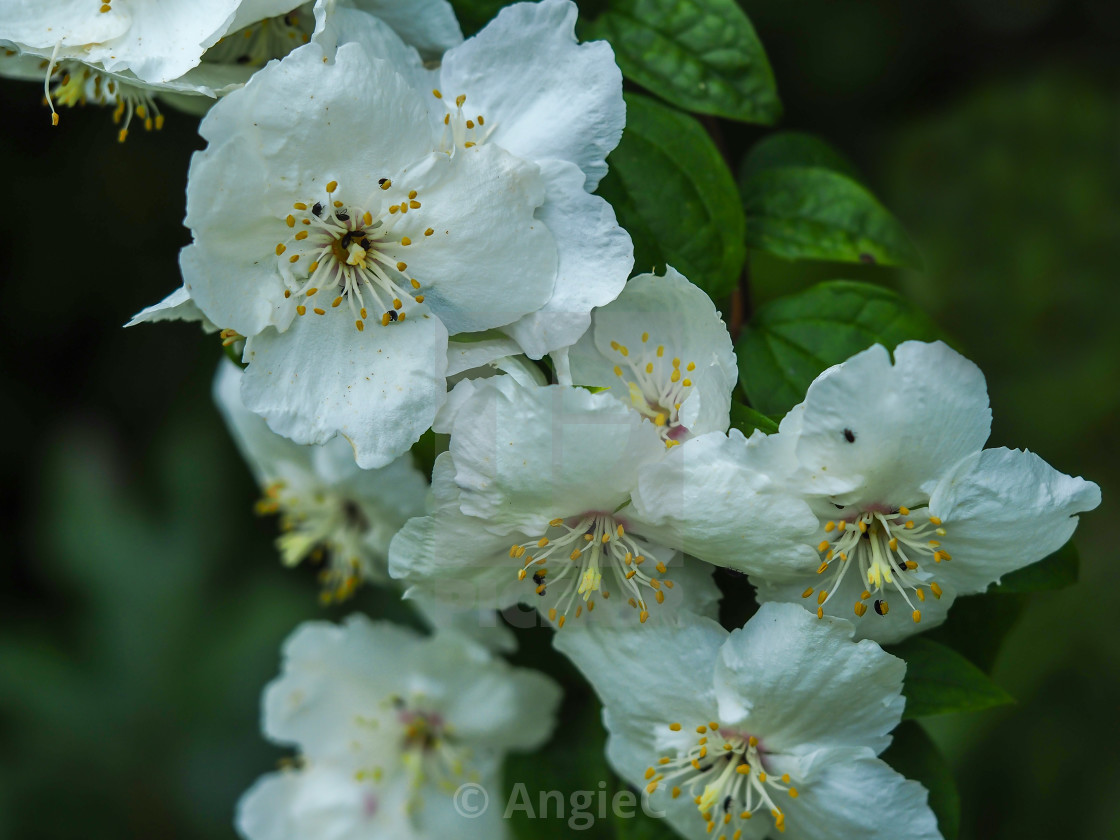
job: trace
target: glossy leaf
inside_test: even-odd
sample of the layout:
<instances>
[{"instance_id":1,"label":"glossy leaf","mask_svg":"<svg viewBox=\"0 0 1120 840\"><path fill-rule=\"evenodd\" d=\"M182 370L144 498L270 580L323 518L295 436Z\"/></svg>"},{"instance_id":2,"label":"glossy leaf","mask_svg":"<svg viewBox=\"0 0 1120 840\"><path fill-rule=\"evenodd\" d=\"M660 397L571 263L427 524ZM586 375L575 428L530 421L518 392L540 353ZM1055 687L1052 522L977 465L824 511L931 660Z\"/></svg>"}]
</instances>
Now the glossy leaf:
<instances>
[{"instance_id":1,"label":"glossy leaf","mask_svg":"<svg viewBox=\"0 0 1120 840\"><path fill-rule=\"evenodd\" d=\"M746 256L743 235L745 222L731 174L707 132L692 117L641 96L627 95L627 126L620 144L609 158L611 169L599 186L599 193L612 203L621 225L629 231L635 244L635 273L654 271L661 274L668 263L715 299L726 295L735 287Z\"/></svg>"},{"instance_id":2,"label":"glossy leaf","mask_svg":"<svg viewBox=\"0 0 1120 840\"><path fill-rule=\"evenodd\" d=\"M903 716L907 719L960 712L975 711L1013 702L1013 698L997 685L982 671L962 655L943 644L925 638L917 637L887 648L888 652L905 659L907 668L903 691L907 701Z\"/></svg>"},{"instance_id":3,"label":"glossy leaf","mask_svg":"<svg viewBox=\"0 0 1120 840\"><path fill-rule=\"evenodd\" d=\"M869 263L920 268L922 263L920 256L899 222L867 189L847 175L820 166L782 166L758 170L742 182L741 189L744 209L747 217L747 245L784 258Z\"/></svg>"},{"instance_id":4,"label":"glossy leaf","mask_svg":"<svg viewBox=\"0 0 1120 840\"><path fill-rule=\"evenodd\" d=\"M766 125L774 124L782 112L770 63L751 23L735 0L612 0L607 11L588 26L587 37L604 39L611 43L624 76L684 110Z\"/></svg>"},{"instance_id":5,"label":"glossy leaf","mask_svg":"<svg viewBox=\"0 0 1120 840\"><path fill-rule=\"evenodd\" d=\"M871 284L837 280L819 284L801 293L772 301L758 310L745 330L736 347L741 382L754 408L768 415L782 415L802 400L810 383L822 371L877 343L891 349L908 339L932 340L942 337L936 326L920 311L891 290Z\"/></svg>"}]
</instances>

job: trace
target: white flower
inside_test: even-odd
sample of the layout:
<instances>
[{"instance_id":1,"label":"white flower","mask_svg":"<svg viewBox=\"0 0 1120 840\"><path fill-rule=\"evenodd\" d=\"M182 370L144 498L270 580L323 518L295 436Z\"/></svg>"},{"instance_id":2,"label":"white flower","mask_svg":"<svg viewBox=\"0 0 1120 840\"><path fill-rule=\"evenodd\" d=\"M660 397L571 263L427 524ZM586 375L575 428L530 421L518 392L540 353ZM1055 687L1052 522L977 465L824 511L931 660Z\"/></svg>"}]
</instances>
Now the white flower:
<instances>
[{"instance_id":1,"label":"white flower","mask_svg":"<svg viewBox=\"0 0 1120 840\"><path fill-rule=\"evenodd\" d=\"M428 428L445 396L446 334L485 330L508 322L548 301L556 278L556 244L547 227L532 216L544 197L538 169L490 145L451 154L432 151L432 137L420 98L386 62L371 58L360 44L340 45L333 63L314 41L259 72L250 83L212 109L200 129L211 145L194 159L189 183L187 223L195 237L180 259L190 299L208 319L247 338L242 396L248 408L265 417L274 430L301 443L321 443L339 433L350 440L362 467L383 466L398 456Z\"/></svg>"},{"instance_id":2,"label":"white flower","mask_svg":"<svg viewBox=\"0 0 1120 840\"><path fill-rule=\"evenodd\" d=\"M438 457L433 476L434 512L409 521L390 545L390 573L418 593L449 601L503 608L519 602L533 604L560 627L575 618L630 621L669 620L683 601L699 612L719 599L708 569L699 564L682 562L678 553L646 538L643 524L628 506L641 466L665 456L666 449L654 426L607 393L593 394L577 387L521 385L508 375L476 382L454 417L449 451Z\"/></svg>"},{"instance_id":3,"label":"white flower","mask_svg":"<svg viewBox=\"0 0 1120 840\"><path fill-rule=\"evenodd\" d=\"M335 13L336 0L207 0L203 2L162 4L153 0L74 0L61 8L57 1L5 11L0 26L0 46L11 45L0 57L0 75L41 81L56 125L59 119L54 107L92 104L112 107L122 143L126 138L134 115L148 131L161 128L164 120L157 103L157 97L193 113L204 114L214 99L242 86L258 68L322 34ZM430 59L463 40L450 4L443 0L342 0L346 25L377 26L381 21Z\"/></svg>"},{"instance_id":4,"label":"white flower","mask_svg":"<svg viewBox=\"0 0 1120 840\"><path fill-rule=\"evenodd\" d=\"M707 295L670 267L663 277L645 273L630 280L617 300L595 311L592 328L569 352L572 379L579 384L609 388L612 395L630 405L657 427L668 447L710 431L727 432L732 395L737 379L737 367L732 342L720 315Z\"/></svg>"},{"instance_id":5,"label":"white flower","mask_svg":"<svg viewBox=\"0 0 1120 840\"><path fill-rule=\"evenodd\" d=\"M446 52L440 68L427 72L415 61L402 68L429 106L439 147L448 152L492 144L540 167L546 195L536 214L557 240L559 261L555 286L547 302L502 328L533 359L572 344L588 329L591 309L608 303L619 294L634 262L630 236L617 225L613 209L604 199L590 194L608 169L604 158L617 146L626 120L621 75L607 42L578 43L574 30L579 9L569 0L543 0L539 3L516 3L503 9L481 32Z\"/></svg>"},{"instance_id":6,"label":"white flower","mask_svg":"<svg viewBox=\"0 0 1120 840\"><path fill-rule=\"evenodd\" d=\"M922 785L905 779L876 757L890 743L889 733L899 722L904 704L900 691L906 664L869 641L853 643L850 623L831 619L821 622L791 605L765 604L743 628L729 633L713 621L699 617L679 628L655 627L645 632L593 626L582 633L557 634L553 644L574 661L596 689L604 704L608 759L623 778L643 788L677 831L691 840L762 838L775 830L802 840L933 840L940 837Z\"/></svg>"},{"instance_id":7,"label":"white flower","mask_svg":"<svg viewBox=\"0 0 1120 840\"><path fill-rule=\"evenodd\" d=\"M358 469L349 446L340 438L321 446L301 446L272 432L261 418L245 409L240 400L241 369L224 359L214 379L214 397L239 448L264 494L257 506L257 513L278 515L283 533L276 542L285 565L292 566L309 559L322 564L320 575L323 602L346 599L362 581L386 582L385 563L390 539L409 518L423 513L429 484L407 454L379 470Z\"/></svg>"},{"instance_id":8,"label":"white flower","mask_svg":"<svg viewBox=\"0 0 1120 840\"><path fill-rule=\"evenodd\" d=\"M322 838L392 837L402 840L460 837L493 840L506 836L499 800L501 760L506 752L532 750L549 738L560 697L559 686L541 673L512 667L462 637L444 634L424 638L405 628L352 615L341 627L320 621L302 624L285 643L283 673L265 689L262 726L268 739L299 749L300 768L263 776L244 796L238 806L237 828L249 840L318 840ZM486 789L493 805L474 820L457 814L452 795L466 781Z\"/></svg>"},{"instance_id":9,"label":"white flower","mask_svg":"<svg viewBox=\"0 0 1120 840\"><path fill-rule=\"evenodd\" d=\"M700 496L734 484L734 472L752 466L795 495L785 508L802 518L808 504L818 523L775 554L733 559L727 563L750 573L762 599L800 602L818 613L852 617L859 635L890 643L943 620L956 595L981 592L1004 575L1046 557L1071 538L1079 514L1097 507L1101 498L1097 485L1061 474L1033 453L1000 448L981 450L990 432L991 416L983 373L972 363L942 343L905 342L891 355L879 344L822 373L810 387L804 402L789 412L776 435L752 437L750 446L731 458L689 464L693 487ZM712 522L707 538L717 538L727 527Z\"/></svg>"}]
</instances>

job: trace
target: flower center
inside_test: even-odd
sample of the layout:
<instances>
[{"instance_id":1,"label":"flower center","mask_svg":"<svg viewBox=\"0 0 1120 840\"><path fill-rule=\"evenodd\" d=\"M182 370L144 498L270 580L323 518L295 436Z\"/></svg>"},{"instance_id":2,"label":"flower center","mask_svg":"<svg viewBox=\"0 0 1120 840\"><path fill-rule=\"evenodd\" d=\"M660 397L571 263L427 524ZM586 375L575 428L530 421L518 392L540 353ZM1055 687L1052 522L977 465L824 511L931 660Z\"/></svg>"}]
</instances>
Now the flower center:
<instances>
[{"instance_id":1,"label":"flower center","mask_svg":"<svg viewBox=\"0 0 1120 840\"><path fill-rule=\"evenodd\" d=\"M363 542L371 524L362 509L353 501L331 493L318 492L302 495L286 492L287 485L279 480L265 487L264 496L256 505L256 512L262 515L279 514L281 533L276 542L284 565L292 567L307 559L323 566L319 573L320 599L324 604L344 600L353 595L363 576L372 573Z\"/></svg>"},{"instance_id":2,"label":"flower center","mask_svg":"<svg viewBox=\"0 0 1120 840\"><path fill-rule=\"evenodd\" d=\"M911 509L901 506L897 508L867 510L852 517L826 523L825 530L829 536L817 546L823 557L817 573L828 577L817 593L818 617L823 617L823 606L834 594L852 566L857 566L865 588L854 607L855 614L860 618L868 611L867 600L893 588L910 607L914 623L921 621L921 612L911 599L911 592L920 603L926 600L926 586L939 599L943 591L937 583L918 573L922 565L932 560L935 564L952 559L937 537L945 536L946 532L939 518L928 515L928 508ZM882 616L889 612L887 597L878 598L872 603L875 613ZM803 599L812 596L815 590L811 586L802 593Z\"/></svg>"},{"instance_id":3,"label":"flower center","mask_svg":"<svg viewBox=\"0 0 1120 840\"><path fill-rule=\"evenodd\" d=\"M695 370L696 365L691 361L684 365L684 374L681 359L677 357L666 357L664 345L649 345L649 332L643 332L639 349L634 354L627 346L612 340L609 347L620 356L613 372L628 385L630 403L644 417L656 426L667 448L679 445L681 438L689 432L679 421L679 410L693 383L688 374Z\"/></svg>"},{"instance_id":4,"label":"flower center","mask_svg":"<svg viewBox=\"0 0 1120 840\"><path fill-rule=\"evenodd\" d=\"M710 835L720 828L719 839L739 840L742 835L742 826L761 808L768 810L780 832L785 831L785 814L775 800L781 793L795 799L799 794L787 773L776 778L766 772L764 756L757 737L722 728L714 721L697 725L698 740L690 746L685 739L673 755L661 757L655 766L650 766L645 773L647 795L662 787L671 787L671 795L675 800L684 792L693 799ZM670 723L669 728L674 734L681 731L681 723Z\"/></svg>"},{"instance_id":5,"label":"flower center","mask_svg":"<svg viewBox=\"0 0 1120 840\"><path fill-rule=\"evenodd\" d=\"M282 58L299 46L309 42L314 26L314 20L309 8L303 7L286 14L265 19L225 36L203 54L202 61L208 63L239 64L254 67L262 66L272 59Z\"/></svg>"},{"instance_id":6,"label":"flower center","mask_svg":"<svg viewBox=\"0 0 1120 840\"><path fill-rule=\"evenodd\" d=\"M547 532L536 541L512 545L509 557L523 561L517 579L524 580L531 575L537 596L544 596L549 588L559 595L556 605L548 610L549 619L562 628L573 607L575 618L581 617L585 604L589 613L595 609L594 595L598 591L605 600L611 598L612 590L607 590L607 583L622 593L631 607L638 611L640 623L644 623L649 617L646 596L651 593L658 604L664 603L664 588L673 588L673 581L652 576L668 572L662 561L655 561L655 573L648 573L641 568L647 561L635 540L626 533L624 525L608 514L589 513L573 518L570 525L562 517L551 521Z\"/></svg>"},{"instance_id":7,"label":"flower center","mask_svg":"<svg viewBox=\"0 0 1120 840\"><path fill-rule=\"evenodd\" d=\"M494 129L493 124L485 128L485 119L481 114L470 118L463 109L466 99L465 93L459 95L454 99L454 110L439 89L434 89L431 94L445 105L447 110L442 120L445 127L440 142L440 150L449 153L456 147L469 148L484 143Z\"/></svg>"},{"instance_id":8,"label":"flower center","mask_svg":"<svg viewBox=\"0 0 1120 840\"><path fill-rule=\"evenodd\" d=\"M414 189L399 201L385 206L380 200L373 211L347 205L334 197L339 183L331 181L326 186L325 200L293 203L293 212L283 219L287 227L296 231L286 241L278 244L275 251L286 286L284 298L297 297L296 311L301 317L310 311L319 316L325 315L328 308L339 308L345 299L358 331L362 331L371 309L383 326L406 319L405 301L423 302L424 296L415 293L421 284L406 274L405 249L412 244L411 237L394 232L409 212L422 208ZM380 179L381 190L388 191L393 187L389 179ZM425 238L435 231L429 227L422 233Z\"/></svg>"},{"instance_id":9,"label":"flower center","mask_svg":"<svg viewBox=\"0 0 1120 840\"><path fill-rule=\"evenodd\" d=\"M57 63L52 60L44 62L42 66L45 71L44 90L46 103L52 112L52 125L58 125L59 117L54 105L72 107L88 105L115 106L112 117L114 123L121 126L118 132L118 142L125 142L134 116L141 121L146 131L163 129L164 117L160 112L151 91L121 81L80 62L65 60Z\"/></svg>"},{"instance_id":10,"label":"flower center","mask_svg":"<svg viewBox=\"0 0 1120 840\"><path fill-rule=\"evenodd\" d=\"M469 769L470 750L459 742L450 726L439 713L428 708L424 698L419 696L406 700L399 696L392 696L382 703L393 732L400 731L396 744L409 784L410 792L407 806L410 811L423 806L418 793L425 784L432 783L445 792L452 793L466 780L477 780L478 774ZM383 770L379 765L355 772L355 779L360 782L369 780L379 784L383 779ZM365 729L378 730L382 729L382 718L359 718L355 721Z\"/></svg>"}]
</instances>

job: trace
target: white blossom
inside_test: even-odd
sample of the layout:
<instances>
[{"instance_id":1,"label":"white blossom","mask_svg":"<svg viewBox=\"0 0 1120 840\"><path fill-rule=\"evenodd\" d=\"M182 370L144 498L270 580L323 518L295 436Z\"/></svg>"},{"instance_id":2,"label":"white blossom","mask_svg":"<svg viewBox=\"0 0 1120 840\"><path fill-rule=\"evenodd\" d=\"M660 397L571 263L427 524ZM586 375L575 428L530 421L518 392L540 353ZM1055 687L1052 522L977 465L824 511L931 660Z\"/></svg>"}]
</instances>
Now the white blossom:
<instances>
[{"instance_id":1,"label":"white blossom","mask_svg":"<svg viewBox=\"0 0 1120 840\"><path fill-rule=\"evenodd\" d=\"M940 835L923 786L900 775L879 758L902 714L904 662L885 653L873 641L852 642L852 624L831 618L821 622L792 605L766 603L744 627L729 633L710 619L695 617L678 627L653 627L644 632L614 627L590 627L582 632L556 634L554 645L573 660L595 688L604 704L603 719L609 734L607 758L623 779L643 788L651 803L681 835L692 840L754 840L778 832L799 840L849 840L860 837L882 840L939 840Z\"/></svg>"},{"instance_id":2,"label":"white blossom","mask_svg":"<svg viewBox=\"0 0 1120 840\"><path fill-rule=\"evenodd\" d=\"M594 312L592 328L568 351L572 378L577 384L604 387L656 426L668 447L710 431L727 432L732 393L737 381L737 367L732 343L725 325L707 294L670 267L662 277L646 273L630 280L618 299Z\"/></svg>"},{"instance_id":3,"label":"white blossom","mask_svg":"<svg viewBox=\"0 0 1120 840\"><path fill-rule=\"evenodd\" d=\"M774 436L756 435L722 457L705 457L701 449L679 453L691 486L701 498L727 490L732 509L723 522L678 520L670 523L685 539L721 540L746 506L734 504L740 472L758 470L789 494L783 507L788 522L796 514L801 533L773 552L751 556L729 553L723 563L750 573L760 598L799 602L817 613L852 617L860 635L888 643L943 621L956 595L982 592L1005 574L1040 560L1063 545L1077 526L1077 514L1097 507L1101 497L1096 484L1059 473L1033 453L1002 448L982 449L990 430L991 414L983 375L975 365L942 343L905 342L895 349L893 365L889 352L878 344L821 374L809 388L804 402L790 411ZM660 464L642 476L651 487L668 467ZM635 503L655 503L644 483Z\"/></svg>"},{"instance_id":4,"label":"white blossom","mask_svg":"<svg viewBox=\"0 0 1120 840\"><path fill-rule=\"evenodd\" d=\"M438 148L450 152L485 145L497 146L539 167L545 187L545 197L536 214L557 240L559 262L552 296L541 306L501 327L533 359L572 344L589 328L591 310L617 297L634 262L630 236L616 224L614 211L605 200L591 194L607 170L606 157L619 142L625 121L622 78L607 42L578 43L574 32L578 9L570 0L544 0L538 3L517 3L506 7L476 35L447 51L439 68L427 71L416 55L412 60L398 52L398 69L408 77L428 106ZM378 37L381 52L389 50Z\"/></svg>"},{"instance_id":5,"label":"white blossom","mask_svg":"<svg viewBox=\"0 0 1120 840\"><path fill-rule=\"evenodd\" d=\"M264 775L240 800L236 822L239 832L249 840L317 840L324 838L393 837L402 840L442 840L449 837L497 840L507 835L499 802L501 762L506 752L535 750L549 737L560 698L559 686L541 673L512 667L461 636L442 633L425 638L406 628L353 615L342 625L311 621L300 626L285 643L283 673L265 689L262 727L269 740L298 749L297 768ZM466 781L484 788L494 805L473 820L457 813L452 795Z\"/></svg>"},{"instance_id":6,"label":"white blossom","mask_svg":"<svg viewBox=\"0 0 1120 840\"><path fill-rule=\"evenodd\" d=\"M387 582L386 560L390 539L409 518L423 513L428 489L427 479L415 466L409 453L379 470L358 469L348 444L339 437L317 447L297 444L272 432L261 418L247 410L240 401L242 371L227 359L220 366L214 381L214 397L240 450L264 494L257 506L258 514L278 515L282 532L276 544L285 565L293 566L308 559L320 564L321 598L327 602L347 599L361 582Z\"/></svg>"},{"instance_id":7,"label":"white blossom","mask_svg":"<svg viewBox=\"0 0 1120 840\"><path fill-rule=\"evenodd\" d=\"M200 129L210 146L194 159L188 189L187 223L195 238L180 259L190 304L171 298L145 313L190 313L190 305L229 334L245 337L243 400L276 431L301 443L321 443L339 433L351 442L362 467L381 467L403 452L432 423L445 396L447 336L500 328L544 307L573 275L566 268L577 253L584 266L600 243L611 240L592 286L599 290L575 320L589 322L591 306L620 291L630 264L630 243L605 202L578 189L557 195L545 166L515 156L492 142L441 150L426 108L430 93L418 91L390 65L370 55L385 41L385 28L366 28L331 52L314 41L263 70L212 110ZM598 211L587 213L586 202L597 202Z\"/></svg>"},{"instance_id":8,"label":"white blossom","mask_svg":"<svg viewBox=\"0 0 1120 840\"><path fill-rule=\"evenodd\" d=\"M159 99L196 114L205 113L214 99L242 86L258 68L322 34L339 7L349 26L383 26L430 58L436 58L447 48L463 41L461 31L448 0L319 0L301 3L297 0L211 0L168 4L152 0L75 0L35 3L18 0L0 0L0 57L0 75L42 82L54 123L59 123L55 106L98 105L114 108L113 121L121 126L118 139L125 141L134 117L149 131L163 127Z\"/></svg>"},{"instance_id":9,"label":"white blossom","mask_svg":"<svg viewBox=\"0 0 1120 840\"><path fill-rule=\"evenodd\" d=\"M713 606L719 595L706 568L647 538L643 524L628 506L640 467L665 456L666 449L654 425L610 395L573 387L521 384L508 375L475 382L453 420L449 451L438 456L433 475L433 512L409 521L390 545L390 573L410 587L409 592L457 603L504 608L520 602L532 604L560 627L573 620L669 621L682 603L699 612Z\"/></svg>"}]
</instances>

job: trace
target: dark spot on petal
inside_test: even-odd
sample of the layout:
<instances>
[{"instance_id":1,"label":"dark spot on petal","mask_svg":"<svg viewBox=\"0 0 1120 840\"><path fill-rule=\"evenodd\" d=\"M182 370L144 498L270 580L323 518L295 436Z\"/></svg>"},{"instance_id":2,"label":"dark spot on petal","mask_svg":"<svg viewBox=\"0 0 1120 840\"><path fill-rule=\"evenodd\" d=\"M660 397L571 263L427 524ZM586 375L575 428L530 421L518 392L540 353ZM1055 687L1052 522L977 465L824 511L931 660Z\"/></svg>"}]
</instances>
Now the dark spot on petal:
<instances>
[{"instance_id":1,"label":"dark spot on petal","mask_svg":"<svg viewBox=\"0 0 1120 840\"><path fill-rule=\"evenodd\" d=\"M856 438L854 432L848 428L843 429L843 435L845 439L848 443L854 443Z\"/></svg>"}]
</instances>

